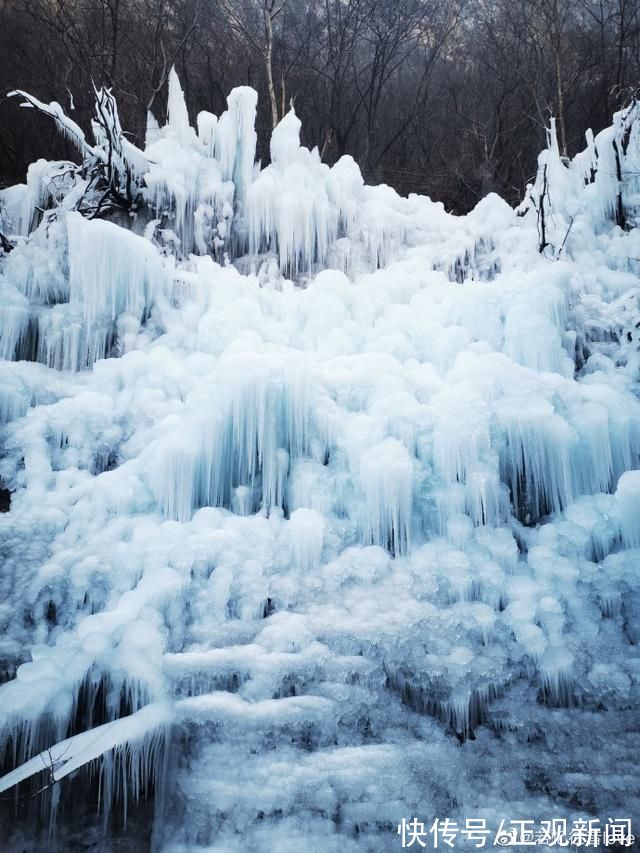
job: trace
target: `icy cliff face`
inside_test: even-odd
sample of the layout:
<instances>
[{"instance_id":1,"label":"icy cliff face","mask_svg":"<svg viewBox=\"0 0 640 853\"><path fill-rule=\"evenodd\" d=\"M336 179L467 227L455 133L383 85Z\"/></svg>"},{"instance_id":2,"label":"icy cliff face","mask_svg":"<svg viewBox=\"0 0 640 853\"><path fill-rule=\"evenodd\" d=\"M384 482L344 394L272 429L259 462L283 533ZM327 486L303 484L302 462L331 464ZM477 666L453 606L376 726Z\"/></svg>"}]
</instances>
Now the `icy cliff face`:
<instances>
[{"instance_id":1,"label":"icy cliff face","mask_svg":"<svg viewBox=\"0 0 640 853\"><path fill-rule=\"evenodd\" d=\"M176 77L171 78L168 126L150 124L146 151L122 152L121 175L130 176L135 216L97 216L88 176L60 164L35 164L25 186L0 193L0 228L14 248L0 257L0 354L1 484L11 508L1 518L0 738L4 770L0 808L10 845L37 848L39 836L64 849L77 832L108 851L123 833L168 850L392 850L401 818L580 818L637 814L635 715L639 690L640 406L638 399L639 121L633 106L569 165L560 161L552 132L537 178L518 214L494 196L460 219L423 197L400 198L387 187L368 188L348 157L330 168L299 144L299 122L292 112L273 133L270 166L255 167L254 92L236 89L222 117L201 113L192 130ZM99 130L94 147L78 141L86 164L103 163Z\"/></svg>"}]
</instances>

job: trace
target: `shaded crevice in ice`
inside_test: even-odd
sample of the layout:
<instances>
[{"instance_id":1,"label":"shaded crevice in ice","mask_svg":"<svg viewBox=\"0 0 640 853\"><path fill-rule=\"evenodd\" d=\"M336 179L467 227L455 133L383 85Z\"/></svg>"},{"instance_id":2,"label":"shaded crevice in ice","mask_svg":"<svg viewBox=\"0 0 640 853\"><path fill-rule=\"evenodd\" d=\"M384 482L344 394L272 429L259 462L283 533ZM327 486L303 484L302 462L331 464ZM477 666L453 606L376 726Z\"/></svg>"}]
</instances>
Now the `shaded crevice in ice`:
<instances>
[{"instance_id":1,"label":"shaded crevice in ice","mask_svg":"<svg viewBox=\"0 0 640 853\"><path fill-rule=\"evenodd\" d=\"M463 742L470 738L475 738L476 729L487 721L489 703L503 695L503 685L490 683L476 688L463 688L453 693L444 679L439 684L437 678L424 681L416 674L400 670L387 672L388 689L399 694L403 703L416 712L432 716L443 723Z\"/></svg>"},{"instance_id":2,"label":"shaded crevice in ice","mask_svg":"<svg viewBox=\"0 0 640 853\"><path fill-rule=\"evenodd\" d=\"M467 281L492 281L500 271L500 259L490 238L481 237L472 247L465 249L463 254L456 257L454 261L435 267L440 269L446 274L450 281L463 284Z\"/></svg>"}]
</instances>

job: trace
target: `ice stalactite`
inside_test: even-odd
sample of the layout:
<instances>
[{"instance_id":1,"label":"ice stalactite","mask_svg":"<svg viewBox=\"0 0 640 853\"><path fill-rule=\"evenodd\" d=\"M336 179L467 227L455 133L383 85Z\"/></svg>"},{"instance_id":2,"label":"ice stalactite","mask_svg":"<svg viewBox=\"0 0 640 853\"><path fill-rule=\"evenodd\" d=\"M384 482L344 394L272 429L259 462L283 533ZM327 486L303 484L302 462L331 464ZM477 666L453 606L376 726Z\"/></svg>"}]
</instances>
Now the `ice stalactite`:
<instances>
[{"instance_id":1,"label":"ice stalactite","mask_svg":"<svg viewBox=\"0 0 640 853\"><path fill-rule=\"evenodd\" d=\"M617 504L620 517L622 537L627 548L640 548L640 471L625 472L620 479L616 493Z\"/></svg>"},{"instance_id":2,"label":"ice stalactite","mask_svg":"<svg viewBox=\"0 0 640 853\"><path fill-rule=\"evenodd\" d=\"M322 550L325 531L325 524L323 516L315 510L303 508L298 508L291 515L289 529L291 537L294 563L304 572L309 572L318 568L321 563Z\"/></svg>"},{"instance_id":3,"label":"ice stalactite","mask_svg":"<svg viewBox=\"0 0 640 853\"><path fill-rule=\"evenodd\" d=\"M561 267L549 274L549 281L537 286L537 301L533 305L529 295L516 292L511 293L505 319L503 352L519 364L539 372L548 371L571 377L575 368L574 361L565 347L564 332L567 326L568 309L567 300L569 289L561 277L568 275L566 270ZM523 329L527 329L527 333L523 335Z\"/></svg>"},{"instance_id":4,"label":"ice stalactite","mask_svg":"<svg viewBox=\"0 0 640 853\"><path fill-rule=\"evenodd\" d=\"M365 495L366 505L363 524L363 537L366 542L381 545L395 554L401 554L407 550L410 544L412 528L412 494L413 464L405 447L397 439L389 438L383 442L370 448L363 453L360 462L360 478Z\"/></svg>"},{"instance_id":5,"label":"ice stalactite","mask_svg":"<svg viewBox=\"0 0 640 853\"><path fill-rule=\"evenodd\" d=\"M12 235L26 238L35 231L45 211L50 208L55 208L64 203L66 196L86 186L86 182L77 179L75 175L76 164L66 161L61 161L54 163L41 159L30 165L27 171L27 182L23 185L17 185L2 191L0 198L0 231Z\"/></svg>"},{"instance_id":6,"label":"ice stalactite","mask_svg":"<svg viewBox=\"0 0 640 853\"><path fill-rule=\"evenodd\" d=\"M331 202L326 187L329 177L329 168L320 162L319 153L301 148L299 139L301 124L294 111L290 110L273 131L271 142L271 164L263 170L249 188L246 211L250 232L249 250L255 254L267 250L277 252L283 270L294 276L324 262L329 246L338 236L339 211Z\"/></svg>"},{"instance_id":7,"label":"ice stalactite","mask_svg":"<svg viewBox=\"0 0 640 853\"><path fill-rule=\"evenodd\" d=\"M530 397L525 404L522 400L505 401L498 408L497 416L504 430L504 442L500 451L502 480L509 485L513 501L521 519L528 517L533 520L565 508L580 495L614 491L621 473L640 464L640 438L634 418L630 419L623 413L617 418L615 405L626 406L620 399L616 405L611 398L607 403L608 409L603 406L599 394L590 394L577 405L579 401L571 401L572 408L562 413L541 398Z\"/></svg>"},{"instance_id":8,"label":"ice stalactite","mask_svg":"<svg viewBox=\"0 0 640 853\"><path fill-rule=\"evenodd\" d=\"M65 113L59 103L54 101L49 104L45 104L29 94L21 90L16 90L8 93L8 97L18 97L23 99L21 106L28 109L36 109L53 119L65 139L73 143L85 157L96 157L101 160L104 154L87 142L84 131L71 119Z\"/></svg>"},{"instance_id":9,"label":"ice stalactite","mask_svg":"<svg viewBox=\"0 0 640 853\"><path fill-rule=\"evenodd\" d=\"M41 234L38 248L17 247L8 260L0 284L5 290L4 306L0 311L0 345L5 357L38 361L58 370L78 370L112 354L117 343L124 352L128 338L148 317L156 298L165 297L169 280L158 254L149 242L109 222L85 219L79 213L71 212L48 226L48 235Z\"/></svg>"},{"instance_id":10,"label":"ice stalactite","mask_svg":"<svg viewBox=\"0 0 640 853\"><path fill-rule=\"evenodd\" d=\"M271 141L271 163L260 172L250 185L247 195L246 216L249 233L249 250L252 255L269 252L277 254L282 271L293 278L316 271L329 263L351 274L362 268L375 269L384 265L390 257L405 241L411 230L411 224L399 197L391 189L365 187L359 168L352 158L345 155L331 167L322 163L317 149L309 150L300 145L300 121L292 108L273 131Z\"/></svg>"},{"instance_id":11,"label":"ice stalactite","mask_svg":"<svg viewBox=\"0 0 640 853\"><path fill-rule=\"evenodd\" d=\"M57 198L57 188L51 178L55 174L56 164L50 170L49 180L43 183L43 190L58 203L70 202L76 207L82 207L87 215L97 215L108 207L133 207L138 199L143 175L149 170L149 164L142 151L126 138L121 129L116 100L108 88L94 88L95 100L95 113L92 126L95 145L89 144L83 131L63 110L57 102L46 104L20 90L8 94L24 98L22 106L36 109L53 119L63 136L75 145L83 160L82 169L68 163L63 174L70 174L66 193L62 193L63 198Z\"/></svg>"},{"instance_id":12,"label":"ice stalactite","mask_svg":"<svg viewBox=\"0 0 640 853\"><path fill-rule=\"evenodd\" d=\"M148 204L163 221L162 227L173 228L178 236L182 253L187 254L195 250L200 254L211 253L222 260L223 251L230 248L234 213L241 220L245 194L253 173L255 154L255 132L253 128L256 105L255 91L244 87L234 89L228 99L228 110L218 119L213 114L201 112L198 117L198 133L191 127L182 90L176 72L172 70L169 81L168 124L163 128L153 129L145 152L151 163L145 179L146 187L144 195ZM239 221L235 224L242 231Z\"/></svg>"},{"instance_id":13,"label":"ice stalactite","mask_svg":"<svg viewBox=\"0 0 640 853\"><path fill-rule=\"evenodd\" d=\"M145 136L145 146L148 147L158 138L160 131L160 127L157 120L152 112L149 110L147 113L147 118Z\"/></svg>"},{"instance_id":14,"label":"ice stalactite","mask_svg":"<svg viewBox=\"0 0 640 853\"><path fill-rule=\"evenodd\" d=\"M3 359L13 360L18 358L23 344L28 334L30 314L29 302L25 296L7 282L0 282L2 289L2 303L0 307L0 354Z\"/></svg>"},{"instance_id":15,"label":"ice stalactite","mask_svg":"<svg viewBox=\"0 0 640 853\"><path fill-rule=\"evenodd\" d=\"M70 302L81 306L88 328L98 319L115 320L125 313L142 320L149 311L156 295L162 295L165 288L166 274L157 253L148 241L124 231L113 223L97 220L89 221L76 214L70 214L67 219L69 267Z\"/></svg>"},{"instance_id":16,"label":"ice stalactite","mask_svg":"<svg viewBox=\"0 0 640 853\"><path fill-rule=\"evenodd\" d=\"M181 86L176 72L173 66L169 72L168 87L167 113L168 121L168 126L176 133L183 144L187 147L193 140L194 133L190 124L189 117Z\"/></svg>"},{"instance_id":17,"label":"ice stalactite","mask_svg":"<svg viewBox=\"0 0 640 853\"><path fill-rule=\"evenodd\" d=\"M55 821L55 812L58 802L59 786L65 778L79 772L89 782L94 771L99 776L99 806L104 827L108 827L110 812L119 803L123 821L126 827L128 809L135 806L150 788L154 788L157 795L161 795L164 781L162 777L168 728L173 720L172 709L168 704L157 703L147 705L130 715L104 724L65 739L37 754L0 779L0 792L19 786L34 776L38 777L42 795L46 790L51 792L50 806L53 813L50 819ZM99 764L96 772L92 766Z\"/></svg>"},{"instance_id":18,"label":"ice stalactite","mask_svg":"<svg viewBox=\"0 0 640 853\"><path fill-rule=\"evenodd\" d=\"M216 153L221 163L224 177L232 180L235 188L235 197L241 217L243 215L248 189L253 177L257 139L254 126L257 106L257 93L249 87L236 87L227 98L228 109L220 118L218 125L218 134L216 142Z\"/></svg>"},{"instance_id":19,"label":"ice stalactite","mask_svg":"<svg viewBox=\"0 0 640 853\"><path fill-rule=\"evenodd\" d=\"M573 495L570 461L575 434L571 428L553 409L546 401L542 401L536 406L534 401L530 401L526 409L519 404L517 410L503 410L501 417L505 427L505 446L502 462L504 480L509 484L515 509L523 519L537 520L553 512L558 512L569 503Z\"/></svg>"},{"instance_id":20,"label":"ice stalactite","mask_svg":"<svg viewBox=\"0 0 640 853\"><path fill-rule=\"evenodd\" d=\"M569 707L574 701L573 657L564 647L557 648L549 647L545 652L540 662L540 671L542 698L544 702L555 707Z\"/></svg>"},{"instance_id":21,"label":"ice stalactite","mask_svg":"<svg viewBox=\"0 0 640 853\"><path fill-rule=\"evenodd\" d=\"M612 125L599 133L593 143L597 158L597 164L593 181L593 207L605 220L613 218L619 227L627 227L627 210L634 196L634 190L637 185L637 145L629 145L632 133L637 138L640 121L640 102L635 101L615 114Z\"/></svg>"},{"instance_id":22,"label":"ice stalactite","mask_svg":"<svg viewBox=\"0 0 640 853\"><path fill-rule=\"evenodd\" d=\"M101 318L88 326L80 310L75 310L68 306L59 306L49 311L37 314L38 344L34 359L54 369L76 371L90 366L98 360L112 356L118 338L117 327L112 321Z\"/></svg>"},{"instance_id":23,"label":"ice stalactite","mask_svg":"<svg viewBox=\"0 0 640 853\"><path fill-rule=\"evenodd\" d=\"M197 116L197 132L198 138L203 146L206 154L210 157L214 157L216 152L216 145L218 125L218 117L214 114L208 111L200 111Z\"/></svg>"},{"instance_id":24,"label":"ice stalactite","mask_svg":"<svg viewBox=\"0 0 640 853\"><path fill-rule=\"evenodd\" d=\"M500 689L492 685L457 696L450 699L436 699L429 688L414 688L407 684L402 687L403 698L410 707L414 707L422 713L430 714L441 720L455 732L462 742L473 735L476 729L486 721L487 715L487 709L490 702L501 695Z\"/></svg>"},{"instance_id":25,"label":"ice stalactite","mask_svg":"<svg viewBox=\"0 0 640 853\"><path fill-rule=\"evenodd\" d=\"M190 433L174 436L162 442L157 451L164 464L149 474L149 481L160 505L169 518L188 519L196 508L204 506L236 507L243 515L261 508L267 513L271 507L283 507L291 461L312 452L312 435L323 448L326 439L321 422L315 423L306 379L293 371L281 377L259 366L253 377L236 365L237 378L234 384L227 381L212 400L210 414L200 415L193 420Z\"/></svg>"}]
</instances>

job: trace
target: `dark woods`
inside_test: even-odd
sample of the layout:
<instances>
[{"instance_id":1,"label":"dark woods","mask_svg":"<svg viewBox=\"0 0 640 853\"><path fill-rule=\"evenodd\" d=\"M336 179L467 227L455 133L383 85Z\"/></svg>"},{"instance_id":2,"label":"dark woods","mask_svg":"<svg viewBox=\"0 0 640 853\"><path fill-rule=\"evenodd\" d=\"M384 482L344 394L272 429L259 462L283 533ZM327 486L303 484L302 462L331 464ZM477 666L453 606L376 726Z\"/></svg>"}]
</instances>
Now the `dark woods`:
<instances>
[{"instance_id":1,"label":"dark woods","mask_svg":"<svg viewBox=\"0 0 640 853\"><path fill-rule=\"evenodd\" d=\"M23 88L45 101L58 100L69 115L88 132L94 104L93 82L111 87L118 101L123 126L139 144L144 138L148 110L164 119L167 75L175 62L193 119L201 108L221 113L230 88L245 83L259 90L259 155L266 162L270 129L292 102L303 123L304 144L318 147L326 163L348 152L358 161L368 182L387 182L403 193L424 191L456 211L468 210L488 191L496 191L515 203L535 171L535 157L545 142L544 128L551 111L556 116L561 150L570 155L582 147L585 127L597 130L610 123L610 114L640 82L640 0L289 0L0 0L0 186L23 180L28 163L51 152L53 129L45 117L5 97L10 89ZM58 157L73 156L58 140Z\"/></svg>"}]
</instances>

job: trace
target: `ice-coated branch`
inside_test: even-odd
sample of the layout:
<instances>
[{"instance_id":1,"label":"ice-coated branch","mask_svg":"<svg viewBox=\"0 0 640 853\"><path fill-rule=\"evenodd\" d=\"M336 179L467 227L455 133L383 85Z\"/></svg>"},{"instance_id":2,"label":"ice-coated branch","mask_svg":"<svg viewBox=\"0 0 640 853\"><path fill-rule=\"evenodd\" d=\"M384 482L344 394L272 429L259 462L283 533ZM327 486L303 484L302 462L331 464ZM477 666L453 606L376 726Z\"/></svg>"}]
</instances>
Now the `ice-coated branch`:
<instances>
[{"instance_id":1,"label":"ice-coated branch","mask_svg":"<svg viewBox=\"0 0 640 853\"><path fill-rule=\"evenodd\" d=\"M151 166L141 150L126 139L121 128L116 101L110 90L104 87L98 88L94 85L95 101L95 118L92 123L95 145L89 144L82 129L68 117L58 102L46 104L23 90L12 91L9 96L18 96L24 99L22 106L34 109L52 118L65 138L73 142L83 159L82 172L89 178L84 192L75 206L91 218L98 217L111 207L131 208L139 197L142 178Z\"/></svg>"},{"instance_id":2,"label":"ice-coated branch","mask_svg":"<svg viewBox=\"0 0 640 853\"><path fill-rule=\"evenodd\" d=\"M120 124L116 101L110 90L103 87L99 89L94 86L96 119L92 122L96 143L104 155L107 185L115 199L126 207L131 207L139 194L141 177L149 170L149 162L141 150L127 140L124 135Z\"/></svg>"},{"instance_id":3,"label":"ice-coated branch","mask_svg":"<svg viewBox=\"0 0 640 853\"><path fill-rule=\"evenodd\" d=\"M91 156L101 160L104 154L99 148L89 145L83 131L73 120L68 117L59 103L54 101L46 104L23 90L15 90L8 93L8 97L21 97L25 101L20 105L25 108L33 108L52 118L65 138L73 142L85 160Z\"/></svg>"},{"instance_id":4,"label":"ice-coated branch","mask_svg":"<svg viewBox=\"0 0 640 853\"><path fill-rule=\"evenodd\" d=\"M555 119L551 119L547 134L547 148L539 155L537 176L534 183L528 187L525 200L518 210L518 215L525 216L530 210L536 213L539 237L538 248L543 255L547 248L561 246L557 256L569 243L569 236L572 224L579 213L595 224L613 223L623 230L629 229L635 207L640 129L640 110L638 100L633 96L628 105L614 115L612 124L594 136L590 130L586 134L586 148L570 160L560 155Z\"/></svg>"},{"instance_id":5,"label":"ice-coated branch","mask_svg":"<svg viewBox=\"0 0 640 853\"><path fill-rule=\"evenodd\" d=\"M38 754L9 773L0 778L0 792L4 792L38 773L46 769L48 776L48 783L42 790L61 780L72 772L97 759L111 750L127 748L132 752L136 749L143 750L147 742L163 732L173 719L173 713L168 703L153 703L128 716L112 721L64 740Z\"/></svg>"}]
</instances>

